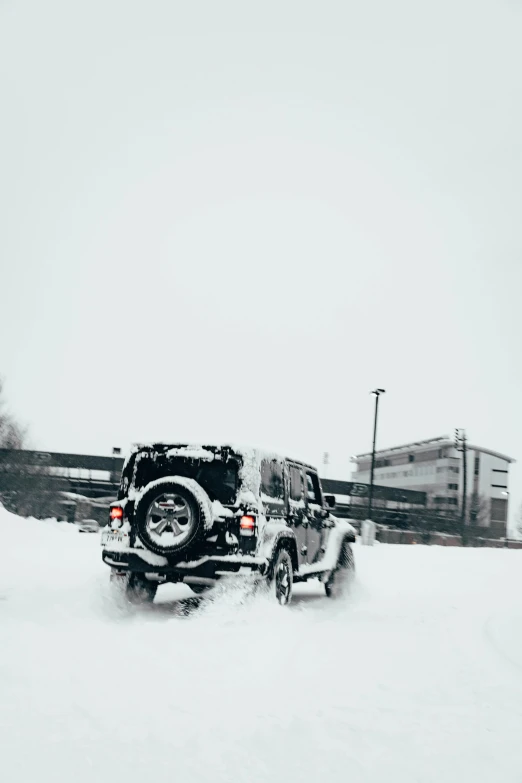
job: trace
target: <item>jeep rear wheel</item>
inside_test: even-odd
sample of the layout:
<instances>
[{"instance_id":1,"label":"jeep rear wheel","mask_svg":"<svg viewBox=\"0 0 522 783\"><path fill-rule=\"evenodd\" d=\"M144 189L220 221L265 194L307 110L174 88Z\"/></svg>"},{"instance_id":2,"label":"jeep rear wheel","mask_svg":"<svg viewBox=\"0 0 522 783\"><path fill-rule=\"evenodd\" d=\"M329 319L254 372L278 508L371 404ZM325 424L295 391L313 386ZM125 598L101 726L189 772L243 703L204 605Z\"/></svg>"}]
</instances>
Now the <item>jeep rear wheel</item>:
<instances>
[{"instance_id":1,"label":"jeep rear wheel","mask_svg":"<svg viewBox=\"0 0 522 783\"><path fill-rule=\"evenodd\" d=\"M158 587L157 583L152 582L140 574L132 573L126 573L120 574L111 570L110 579L111 585L115 588L118 594L123 597L130 603L134 605L138 605L144 603L150 603L154 600Z\"/></svg>"},{"instance_id":2,"label":"jeep rear wheel","mask_svg":"<svg viewBox=\"0 0 522 783\"><path fill-rule=\"evenodd\" d=\"M158 482L142 496L136 506L135 517L138 536L146 547L153 552L165 556L183 553L199 540L204 530L204 518L203 511L197 498L189 489L172 481L165 480L164 482Z\"/></svg>"},{"instance_id":3,"label":"jeep rear wheel","mask_svg":"<svg viewBox=\"0 0 522 783\"><path fill-rule=\"evenodd\" d=\"M280 605L286 605L291 602L293 587L293 567L290 553L285 549L280 549L276 557L269 579L269 583L270 591Z\"/></svg>"},{"instance_id":4,"label":"jeep rear wheel","mask_svg":"<svg viewBox=\"0 0 522 783\"><path fill-rule=\"evenodd\" d=\"M355 572L355 562L352 547L347 541L343 541L336 568L332 571L325 584L325 590L327 597L338 598L346 593L353 580Z\"/></svg>"}]
</instances>

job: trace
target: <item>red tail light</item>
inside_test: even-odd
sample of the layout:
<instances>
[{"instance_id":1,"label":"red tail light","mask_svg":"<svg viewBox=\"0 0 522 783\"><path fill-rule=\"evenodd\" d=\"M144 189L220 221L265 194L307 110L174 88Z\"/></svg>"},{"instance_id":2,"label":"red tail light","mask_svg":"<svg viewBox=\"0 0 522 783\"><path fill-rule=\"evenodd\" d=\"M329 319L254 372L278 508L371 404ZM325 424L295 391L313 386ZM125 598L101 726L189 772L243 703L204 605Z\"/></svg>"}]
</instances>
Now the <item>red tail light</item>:
<instances>
[{"instance_id":1,"label":"red tail light","mask_svg":"<svg viewBox=\"0 0 522 783\"><path fill-rule=\"evenodd\" d=\"M256 523L255 517L250 515L242 515L240 522L240 534L244 536L253 536L255 531Z\"/></svg>"},{"instance_id":2,"label":"red tail light","mask_svg":"<svg viewBox=\"0 0 522 783\"><path fill-rule=\"evenodd\" d=\"M123 508L116 506L110 509L110 519L112 529L121 527L123 523Z\"/></svg>"}]
</instances>

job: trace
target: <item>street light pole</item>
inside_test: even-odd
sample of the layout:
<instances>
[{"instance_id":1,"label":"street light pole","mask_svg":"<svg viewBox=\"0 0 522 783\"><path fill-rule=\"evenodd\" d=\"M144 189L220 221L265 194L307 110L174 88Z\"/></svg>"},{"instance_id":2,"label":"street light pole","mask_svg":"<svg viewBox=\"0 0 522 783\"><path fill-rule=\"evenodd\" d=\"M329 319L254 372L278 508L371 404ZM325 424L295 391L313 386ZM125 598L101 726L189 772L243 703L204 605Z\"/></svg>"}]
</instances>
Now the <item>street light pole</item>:
<instances>
[{"instance_id":1,"label":"street light pole","mask_svg":"<svg viewBox=\"0 0 522 783\"><path fill-rule=\"evenodd\" d=\"M465 430L461 429L455 429L455 443L457 451L462 452L463 481L462 488L461 519L461 537L463 545L466 545L467 539L466 523L467 521L467 442Z\"/></svg>"},{"instance_id":2,"label":"street light pole","mask_svg":"<svg viewBox=\"0 0 522 783\"><path fill-rule=\"evenodd\" d=\"M370 479L369 496L368 509L368 519L371 519L372 515L373 489L374 475L375 461L376 439L377 430L378 410L379 398L381 394L385 393L385 389L379 388L372 391L371 394L375 395L375 406L374 423L373 440Z\"/></svg>"}]
</instances>

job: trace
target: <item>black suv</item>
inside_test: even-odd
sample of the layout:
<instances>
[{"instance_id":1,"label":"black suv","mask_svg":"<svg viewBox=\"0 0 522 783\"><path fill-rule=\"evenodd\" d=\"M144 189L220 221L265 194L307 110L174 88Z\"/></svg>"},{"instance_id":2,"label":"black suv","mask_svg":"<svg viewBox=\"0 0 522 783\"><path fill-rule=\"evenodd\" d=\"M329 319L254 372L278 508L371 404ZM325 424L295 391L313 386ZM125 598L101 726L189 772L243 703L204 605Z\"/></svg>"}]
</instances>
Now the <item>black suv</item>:
<instances>
[{"instance_id":1,"label":"black suv","mask_svg":"<svg viewBox=\"0 0 522 783\"><path fill-rule=\"evenodd\" d=\"M317 471L304 463L251 449L228 446L203 446L154 444L136 447L124 464L118 498L111 506L108 528L102 534L103 560L111 569L111 578L123 583L127 598L132 602L153 601L158 585L167 582L185 582L197 593L202 593L227 574L253 575L268 586L279 603L286 604L291 600L293 583L315 578L323 582L328 596L339 595L355 570L351 543L355 541L355 530L349 523L334 516L330 511L336 504L333 496L324 497Z\"/></svg>"}]
</instances>

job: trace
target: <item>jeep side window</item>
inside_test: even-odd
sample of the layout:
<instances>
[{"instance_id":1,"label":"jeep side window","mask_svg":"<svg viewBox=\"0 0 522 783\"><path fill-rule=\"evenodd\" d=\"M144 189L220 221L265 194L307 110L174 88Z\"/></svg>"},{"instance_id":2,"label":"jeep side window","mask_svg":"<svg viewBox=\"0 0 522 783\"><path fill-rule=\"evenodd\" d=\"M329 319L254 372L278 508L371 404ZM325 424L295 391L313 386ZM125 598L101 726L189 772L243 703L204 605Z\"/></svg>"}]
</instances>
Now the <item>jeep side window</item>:
<instances>
[{"instance_id":1,"label":"jeep side window","mask_svg":"<svg viewBox=\"0 0 522 783\"><path fill-rule=\"evenodd\" d=\"M283 464L276 460L269 461L264 459L261 464L261 489L264 494L271 498L284 500Z\"/></svg>"},{"instance_id":2,"label":"jeep side window","mask_svg":"<svg viewBox=\"0 0 522 783\"><path fill-rule=\"evenodd\" d=\"M307 498L308 502L314 504L321 505L321 495L317 475L307 472L306 476L307 490Z\"/></svg>"},{"instance_id":3,"label":"jeep side window","mask_svg":"<svg viewBox=\"0 0 522 783\"><path fill-rule=\"evenodd\" d=\"M289 466L290 486L290 499L294 501L299 501L303 499L303 480L302 473L300 469L294 466Z\"/></svg>"}]
</instances>

